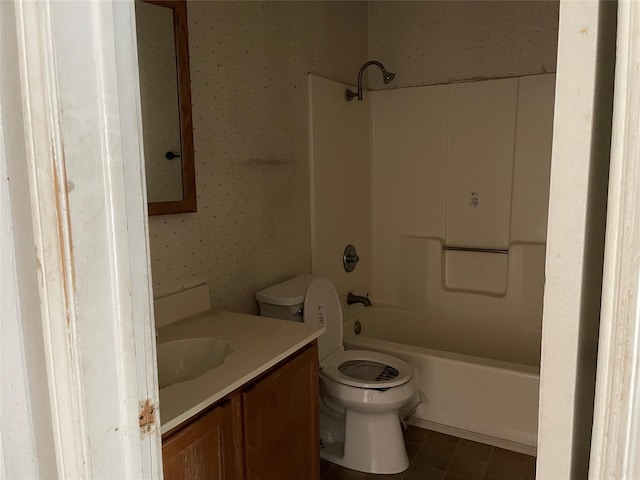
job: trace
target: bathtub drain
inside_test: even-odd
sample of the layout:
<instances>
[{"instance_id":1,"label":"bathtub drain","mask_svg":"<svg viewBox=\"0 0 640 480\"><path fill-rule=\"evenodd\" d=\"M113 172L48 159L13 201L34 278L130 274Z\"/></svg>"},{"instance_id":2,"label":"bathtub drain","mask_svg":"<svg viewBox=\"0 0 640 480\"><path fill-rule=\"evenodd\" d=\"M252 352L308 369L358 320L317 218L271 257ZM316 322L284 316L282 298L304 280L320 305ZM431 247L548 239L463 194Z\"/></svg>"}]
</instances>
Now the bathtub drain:
<instances>
[{"instance_id":1,"label":"bathtub drain","mask_svg":"<svg viewBox=\"0 0 640 480\"><path fill-rule=\"evenodd\" d=\"M361 324L359 321L356 321L354 325L354 331L356 335L358 335L360 334L362 329Z\"/></svg>"}]
</instances>

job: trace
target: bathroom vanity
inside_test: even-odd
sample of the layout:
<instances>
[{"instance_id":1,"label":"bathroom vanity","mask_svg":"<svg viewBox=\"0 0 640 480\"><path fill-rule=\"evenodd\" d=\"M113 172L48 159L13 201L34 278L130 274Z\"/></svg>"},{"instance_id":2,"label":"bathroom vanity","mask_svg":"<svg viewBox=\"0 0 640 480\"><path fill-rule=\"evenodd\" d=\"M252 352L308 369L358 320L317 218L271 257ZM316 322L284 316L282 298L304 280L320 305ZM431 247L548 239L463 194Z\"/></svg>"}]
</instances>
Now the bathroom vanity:
<instances>
[{"instance_id":1,"label":"bathroom vanity","mask_svg":"<svg viewBox=\"0 0 640 480\"><path fill-rule=\"evenodd\" d=\"M318 369L317 337L324 331L323 327L228 312L206 313L160 328L158 338L159 344L186 338L215 337L229 342L232 350L221 365L192 380L173 384L160 390L160 410L162 429L164 478L248 479L319 478Z\"/></svg>"}]
</instances>

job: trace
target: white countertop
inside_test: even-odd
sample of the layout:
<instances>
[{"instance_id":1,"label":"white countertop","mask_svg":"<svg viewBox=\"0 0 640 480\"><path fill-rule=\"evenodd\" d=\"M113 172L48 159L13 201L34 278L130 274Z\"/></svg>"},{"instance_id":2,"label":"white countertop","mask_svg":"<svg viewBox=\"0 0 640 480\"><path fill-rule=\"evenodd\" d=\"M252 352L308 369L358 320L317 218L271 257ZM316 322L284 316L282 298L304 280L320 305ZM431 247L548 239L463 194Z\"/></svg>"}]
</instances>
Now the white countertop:
<instances>
[{"instance_id":1,"label":"white countertop","mask_svg":"<svg viewBox=\"0 0 640 480\"><path fill-rule=\"evenodd\" d=\"M166 326L159 329L158 343L186 338L201 337L215 337L230 343L232 351L226 358L223 364L190 381L173 384L160 390L160 404L161 432L165 433L248 382L323 334L326 328L320 326L237 313L209 311Z\"/></svg>"}]
</instances>

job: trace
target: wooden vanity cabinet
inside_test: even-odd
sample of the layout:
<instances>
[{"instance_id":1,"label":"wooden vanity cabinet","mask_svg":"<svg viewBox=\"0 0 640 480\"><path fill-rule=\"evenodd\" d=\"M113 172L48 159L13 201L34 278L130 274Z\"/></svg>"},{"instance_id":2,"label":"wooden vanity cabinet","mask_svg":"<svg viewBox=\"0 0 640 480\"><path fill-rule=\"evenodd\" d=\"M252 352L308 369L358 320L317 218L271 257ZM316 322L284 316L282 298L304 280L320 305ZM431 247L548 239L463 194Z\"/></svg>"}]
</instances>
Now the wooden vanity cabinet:
<instances>
[{"instance_id":1,"label":"wooden vanity cabinet","mask_svg":"<svg viewBox=\"0 0 640 480\"><path fill-rule=\"evenodd\" d=\"M319 479L319 467L318 372L318 356L316 344L310 348L305 349L292 359L256 382L242 393L245 473L246 480Z\"/></svg>"},{"instance_id":2,"label":"wooden vanity cabinet","mask_svg":"<svg viewBox=\"0 0 640 480\"><path fill-rule=\"evenodd\" d=\"M234 392L183 426L169 432L163 438L163 467L165 479L250 480L319 480L318 362L317 344L315 341Z\"/></svg>"},{"instance_id":3,"label":"wooden vanity cabinet","mask_svg":"<svg viewBox=\"0 0 640 480\"><path fill-rule=\"evenodd\" d=\"M233 480L242 478L241 431L238 420L240 419L240 399L237 395L220 402L203 413L163 441L162 450L164 479L179 480Z\"/></svg>"}]
</instances>

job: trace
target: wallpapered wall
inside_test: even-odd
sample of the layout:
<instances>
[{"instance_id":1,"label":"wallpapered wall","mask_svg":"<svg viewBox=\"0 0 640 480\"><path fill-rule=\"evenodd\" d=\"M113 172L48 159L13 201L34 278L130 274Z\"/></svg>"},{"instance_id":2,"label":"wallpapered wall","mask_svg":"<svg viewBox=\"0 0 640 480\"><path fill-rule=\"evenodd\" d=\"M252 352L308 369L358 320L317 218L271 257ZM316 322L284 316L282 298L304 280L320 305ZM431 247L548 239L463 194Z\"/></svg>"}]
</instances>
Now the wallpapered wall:
<instances>
[{"instance_id":1,"label":"wallpapered wall","mask_svg":"<svg viewBox=\"0 0 640 480\"><path fill-rule=\"evenodd\" d=\"M202 281L209 282L213 307L255 313L254 291L290 276L310 271L310 230L307 86L306 74L310 72L354 84L359 66L371 57L382 61L398 75L389 88L445 82L482 76L495 77L555 71L558 3L541 1L523 2L216 2L194 1L188 3L194 133L198 202L198 213L149 218L154 293L156 297ZM371 74L373 88L377 88L378 75Z\"/></svg>"},{"instance_id":2,"label":"wallpapered wall","mask_svg":"<svg viewBox=\"0 0 640 480\"><path fill-rule=\"evenodd\" d=\"M397 74L394 82L384 88L395 88L443 83L472 79L508 77L555 72L558 28L559 2L539 0L529 1L419 1L411 2L369 1L369 56L383 62L387 68ZM370 74L371 88L378 89L383 87L380 75Z\"/></svg>"},{"instance_id":3,"label":"wallpapered wall","mask_svg":"<svg viewBox=\"0 0 640 480\"><path fill-rule=\"evenodd\" d=\"M188 3L188 12L198 213L153 217L149 221L154 293L156 297L202 281L209 282L213 307L255 313L254 291L293 275L310 271L310 237L307 84L307 72L314 72L344 81L352 80L367 54L367 4L362 2L216 2L193 1Z\"/></svg>"}]
</instances>

